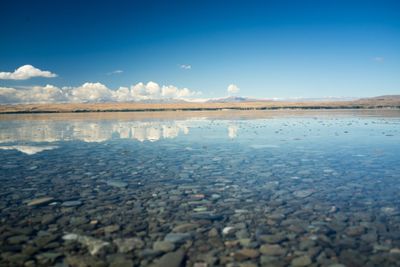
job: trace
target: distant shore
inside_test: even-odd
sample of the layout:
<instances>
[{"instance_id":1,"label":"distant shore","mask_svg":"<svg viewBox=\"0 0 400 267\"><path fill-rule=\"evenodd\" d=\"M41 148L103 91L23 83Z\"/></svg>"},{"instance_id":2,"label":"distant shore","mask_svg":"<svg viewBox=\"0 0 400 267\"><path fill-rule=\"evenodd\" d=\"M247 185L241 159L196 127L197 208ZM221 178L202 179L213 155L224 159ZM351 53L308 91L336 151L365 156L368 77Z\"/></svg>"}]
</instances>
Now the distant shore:
<instances>
[{"instance_id":1,"label":"distant shore","mask_svg":"<svg viewBox=\"0 0 400 267\"><path fill-rule=\"evenodd\" d=\"M160 104L154 103L69 103L47 104L27 104L5 105L0 105L0 114L33 113L70 113L93 112L150 112L173 111L207 111L230 110L268 110L291 109L307 110L330 109L400 109L400 99L361 99L352 101L318 102L311 101L307 102L262 101L258 102L217 103L164 103Z\"/></svg>"}]
</instances>

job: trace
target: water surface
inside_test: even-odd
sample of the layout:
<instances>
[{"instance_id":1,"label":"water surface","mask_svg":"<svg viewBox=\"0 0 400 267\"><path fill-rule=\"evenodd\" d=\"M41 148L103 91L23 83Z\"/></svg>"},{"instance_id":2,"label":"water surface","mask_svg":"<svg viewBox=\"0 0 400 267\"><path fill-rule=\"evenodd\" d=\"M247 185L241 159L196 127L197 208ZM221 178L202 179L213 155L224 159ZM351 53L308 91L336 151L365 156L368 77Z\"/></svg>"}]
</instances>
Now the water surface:
<instances>
[{"instance_id":1,"label":"water surface","mask_svg":"<svg viewBox=\"0 0 400 267\"><path fill-rule=\"evenodd\" d=\"M144 266L153 264L163 266L400 266L400 111L285 111L144 113L0 115L0 198L1 218L0 235L1 265L9 266Z\"/></svg>"}]
</instances>

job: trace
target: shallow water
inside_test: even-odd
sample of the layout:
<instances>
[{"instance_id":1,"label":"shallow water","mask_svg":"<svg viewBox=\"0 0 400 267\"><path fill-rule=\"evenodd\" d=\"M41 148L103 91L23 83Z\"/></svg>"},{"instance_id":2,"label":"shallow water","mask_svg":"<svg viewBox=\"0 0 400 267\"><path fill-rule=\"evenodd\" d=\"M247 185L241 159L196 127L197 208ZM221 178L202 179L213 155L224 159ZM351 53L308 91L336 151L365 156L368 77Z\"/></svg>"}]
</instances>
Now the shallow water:
<instances>
[{"instance_id":1,"label":"shallow water","mask_svg":"<svg viewBox=\"0 0 400 267\"><path fill-rule=\"evenodd\" d=\"M236 112L227 111L210 113L130 113L47 115L0 115L0 202L1 214L0 237L0 266L144 266L153 264L162 266L400 266L400 111L378 111Z\"/></svg>"}]
</instances>

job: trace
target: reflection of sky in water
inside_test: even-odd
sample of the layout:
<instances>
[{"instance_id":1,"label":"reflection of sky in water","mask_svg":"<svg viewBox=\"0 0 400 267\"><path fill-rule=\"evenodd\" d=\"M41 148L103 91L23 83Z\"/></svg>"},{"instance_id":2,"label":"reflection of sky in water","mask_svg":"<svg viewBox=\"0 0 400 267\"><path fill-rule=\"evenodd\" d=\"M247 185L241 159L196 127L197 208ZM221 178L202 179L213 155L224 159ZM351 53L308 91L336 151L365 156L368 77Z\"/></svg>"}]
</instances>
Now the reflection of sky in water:
<instances>
[{"instance_id":1,"label":"reflection of sky in water","mask_svg":"<svg viewBox=\"0 0 400 267\"><path fill-rule=\"evenodd\" d=\"M147 141L152 142L164 140L174 142L180 142L188 144L195 142L215 143L244 144L254 149L274 149L284 147L317 147L322 145L326 147L339 145L343 147L350 147L356 144L372 145L377 144L381 146L387 144L400 143L400 121L398 117L362 117L352 116L342 117L328 116L316 117L289 117L261 119L239 120L207 119L207 118L172 120L72 120L0 120L0 149L5 150L15 149L29 155L56 148L55 143L72 141L93 142L103 142L119 140L129 140L143 142Z\"/></svg>"}]
</instances>

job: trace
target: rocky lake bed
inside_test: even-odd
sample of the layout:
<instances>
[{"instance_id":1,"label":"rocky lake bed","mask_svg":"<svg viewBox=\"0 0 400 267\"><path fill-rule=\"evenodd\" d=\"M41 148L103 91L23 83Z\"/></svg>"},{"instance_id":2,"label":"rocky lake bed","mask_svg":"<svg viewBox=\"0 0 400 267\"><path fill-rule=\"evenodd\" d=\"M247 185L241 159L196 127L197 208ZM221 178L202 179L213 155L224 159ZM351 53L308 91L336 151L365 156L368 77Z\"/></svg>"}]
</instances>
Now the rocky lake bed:
<instances>
[{"instance_id":1,"label":"rocky lake bed","mask_svg":"<svg viewBox=\"0 0 400 267\"><path fill-rule=\"evenodd\" d=\"M289 114L276 116L272 113L263 117L251 118L234 117L230 119L210 117L130 119L105 120L86 118L52 119L37 117L24 120L24 115L3 115L0 121L0 211L0 266L118 267L145 266L173 267L186 266L202 267L217 266L242 267L265 266L328 266L332 267L355 266L400 266L400 111L393 110L390 114L375 112L366 114L362 112Z\"/></svg>"}]
</instances>

